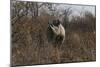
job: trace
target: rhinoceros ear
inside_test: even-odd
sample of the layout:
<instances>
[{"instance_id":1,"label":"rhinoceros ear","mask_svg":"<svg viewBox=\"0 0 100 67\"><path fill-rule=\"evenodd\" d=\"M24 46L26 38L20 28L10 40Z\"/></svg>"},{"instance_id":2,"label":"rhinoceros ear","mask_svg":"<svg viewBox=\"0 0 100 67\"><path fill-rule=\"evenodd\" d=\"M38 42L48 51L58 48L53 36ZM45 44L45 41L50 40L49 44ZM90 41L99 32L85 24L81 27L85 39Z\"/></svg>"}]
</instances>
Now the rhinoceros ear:
<instances>
[{"instance_id":1,"label":"rhinoceros ear","mask_svg":"<svg viewBox=\"0 0 100 67\"><path fill-rule=\"evenodd\" d=\"M57 19L57 24L59 25L61 23L59 19Z\"/></svg>"}]
</instances>

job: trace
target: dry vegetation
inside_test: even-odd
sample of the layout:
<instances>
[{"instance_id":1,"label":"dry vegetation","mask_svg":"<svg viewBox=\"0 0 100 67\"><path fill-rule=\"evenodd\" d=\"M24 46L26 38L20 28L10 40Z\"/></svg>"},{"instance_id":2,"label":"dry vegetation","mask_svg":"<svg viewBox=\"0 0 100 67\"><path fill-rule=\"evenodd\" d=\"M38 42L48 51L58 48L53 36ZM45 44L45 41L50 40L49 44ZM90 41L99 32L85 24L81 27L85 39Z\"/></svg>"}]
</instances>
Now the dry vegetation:
<instances>
[{"instance_id":1,"label":"dry vegetation","mask_svg":"<svg viewBox=\"0 0 100 67\"><path fill-rule=\"evenodd\" d=\"M95 30L93 31L82 31L82 29L76 27L79 27L74 24L74 26L76 29L71 27L72 24L71 23L69 28L67 28L65 41L62 45L60 51L58 48L58 52L60 53L57 53L56 48L53 47L53 44L49 44L46 37L47 24L48 20L51 17L47 16L41 16L43 17L38 17L36 20L32 21L31 19L27 18L24 17L22 21L20 21L16 22L13 26L12 24L12 54L11 60L12 58L12 64L15 65L20 65L39 64L52 63L67 62L71 62L88 61L95 61L96 59L96 41L95 34L96 36ZM60 57L58 60L58 54ZM70 29L72 28L73 30ZM79 29L81 30L78 30Z\"/></svg>"},{"instance_id":2,"label":"dry vegetation","mask_svg":"<svg viewBox=\"0 0 100 67\"><path fill-rule=\"evenodd\" d=\"M49 19L53 19L57 18L52 16L46 15L38 16L34 19L30 18L32 17L28 17L24 16L20 18L22 19L16 21L16 23L12 18L11 21L12 21L11 24L11 65L15 66L16 65L26 65L39 64L43 64L60 63L78 62L87 61L95 61L96 59L96 27L95 29L96 23L96 18L92 15L88 13L89 14L84 14L87 15L83 17L77 16L79 17L75 17L69 22L71 23L67 23L66 31L66 35L64 43L61 45L60 49L53 47L53 44L48 43L47 34L46 36L47 31L47 27Z\"/></svg>"}]
</instances>

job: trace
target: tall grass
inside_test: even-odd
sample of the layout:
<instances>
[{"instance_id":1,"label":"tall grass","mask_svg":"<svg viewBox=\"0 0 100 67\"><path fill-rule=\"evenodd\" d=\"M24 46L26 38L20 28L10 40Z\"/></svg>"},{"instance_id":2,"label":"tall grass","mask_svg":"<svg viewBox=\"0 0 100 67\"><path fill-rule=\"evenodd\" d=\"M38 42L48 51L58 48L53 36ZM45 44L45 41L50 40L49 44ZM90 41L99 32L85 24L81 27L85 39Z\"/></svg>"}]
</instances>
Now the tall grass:
<instances>
[{"instance_id":1,"label":"tall grass","mask_svg":"<svg viewBox=\"0 0 100 67\"><path fill-rule=\"evenodd\" d=\"M54 47L53 48L53 44L48 43L47 36L46 37L47 30L47 26L49 19L55 19L54 17L46 16L40 16L33 20L31 18L27 17L22 17L20 21L16 21L16 23L12 24L14 22L11 22L12 26L11 24L12 31L11 38L12 53L11 57L12 61L12 65L24 65L37 64L41 64L58 63L71 62L88 61L95 61L96 59L96 31L95 27L96 23L95 21L95 17L91 16L86 16L82 18L83 17L78 17L73 18L70 22L69 24L68 22L68 27L66 29L66 35L64 43L63 43L60 48L62 49L58 49ZM78 19L76 20L75 18L76 18Z\"/></svg>"}]
</instances>

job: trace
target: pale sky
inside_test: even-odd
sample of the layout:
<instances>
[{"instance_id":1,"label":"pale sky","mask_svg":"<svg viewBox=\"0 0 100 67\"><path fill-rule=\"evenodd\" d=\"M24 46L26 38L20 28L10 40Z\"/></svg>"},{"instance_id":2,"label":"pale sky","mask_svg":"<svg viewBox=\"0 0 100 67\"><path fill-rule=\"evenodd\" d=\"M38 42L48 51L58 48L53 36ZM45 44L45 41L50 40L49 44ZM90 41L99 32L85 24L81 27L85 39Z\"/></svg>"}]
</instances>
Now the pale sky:
<instances>
[{"instance_id":1,"label":"pale sky","mask_svg":"<svg viewBox=\"0 0 100 67\"><path fill-rule=\"evenodd\" d=\"M82 10L82 12L87 11L91 12L94 16L95 14L95 8L97 8L93 5L75 5L65 4L61 4L58 6L58 10L59 8L61 10L62 8L62 10L67 8L70 7L71 7L71 8L73 12L72 13L76 15L78 15Z\"/></svg>"}]
</instances>

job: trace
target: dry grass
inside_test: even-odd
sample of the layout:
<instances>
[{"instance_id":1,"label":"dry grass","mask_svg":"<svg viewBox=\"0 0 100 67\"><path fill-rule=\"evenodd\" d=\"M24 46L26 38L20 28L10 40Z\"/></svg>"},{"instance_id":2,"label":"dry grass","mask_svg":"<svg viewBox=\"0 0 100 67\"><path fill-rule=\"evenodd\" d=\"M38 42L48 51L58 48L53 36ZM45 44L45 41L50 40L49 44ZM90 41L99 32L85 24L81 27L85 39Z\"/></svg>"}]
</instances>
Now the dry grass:
<instances>
[{"instance_id":1,"label":"dry grass","mask_svg":"<svg viewBox=\"0 0 100 67\"><path fill-rule=\"evenodd\" d=\"M53 44L48 43L46 35L47 25L49 19L51 19L51 17L45 16L41 17L37 17L37 19L32 21L31 19L27 18L21 18L24 20L18 21L12 25L12 32L11 36L12 40L11 39L12 53L11 57L12 61L12 65L24 65L37 64L41 64L56 63L71 62L88 61L95 61L96 59L96 32L94 31L95 32L90 32L86 31L84 32L77 30L71 31L70 29L66 31L66 36L65 41L60 48L62 49L59 49L55 48L54 49Z\"/></svg>"}]
</instances>

